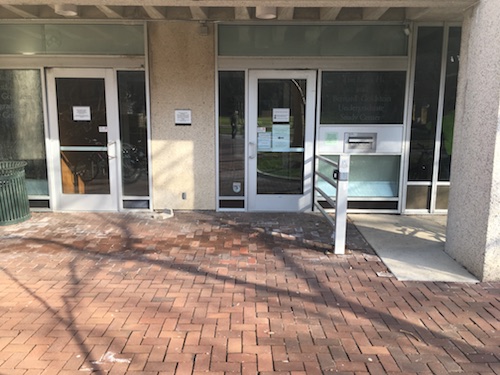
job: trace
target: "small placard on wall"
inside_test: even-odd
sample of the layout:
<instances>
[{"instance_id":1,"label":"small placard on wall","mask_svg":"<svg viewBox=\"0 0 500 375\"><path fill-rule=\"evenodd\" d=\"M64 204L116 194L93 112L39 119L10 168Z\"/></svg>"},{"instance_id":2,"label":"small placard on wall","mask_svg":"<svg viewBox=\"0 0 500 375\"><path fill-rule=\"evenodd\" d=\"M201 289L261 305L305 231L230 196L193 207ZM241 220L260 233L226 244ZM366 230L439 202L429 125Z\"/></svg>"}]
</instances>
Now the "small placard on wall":
<instances>
[{"instance_id":1,"label":"small placard on wall","mask_svg":"<svg viewBox=\"0 0 500 375\"><path fill-rule=\"evenodd\" d=\"M175 125L181 125L186 126L191 125L192 121L191 116L191 110L175 110Z\"/></svg>"}]
</instances>

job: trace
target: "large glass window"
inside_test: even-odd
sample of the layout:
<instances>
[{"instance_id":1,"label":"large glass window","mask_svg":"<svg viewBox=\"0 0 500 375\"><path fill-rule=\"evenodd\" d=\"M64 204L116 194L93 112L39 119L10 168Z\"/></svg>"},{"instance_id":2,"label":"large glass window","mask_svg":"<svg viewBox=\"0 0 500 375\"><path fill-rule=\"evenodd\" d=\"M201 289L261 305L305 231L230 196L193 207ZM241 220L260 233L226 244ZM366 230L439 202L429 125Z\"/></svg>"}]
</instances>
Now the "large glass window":
<instances>
[{"instance_id":1,"label":"large glass window","mask_svg":"<svg viewBox=\"0 0 500 375\"><path fill-rule=\"evenodd\" d=\"M450 171L453 140L453 134L455 114L455 108L457 88L458 72L460 55L461 27L450 27L449 33L446 68L446 81L444 103L444 108L442 122L441 144L439 170L439 181L449 181L450 177Z\"/></svg>"},{"instance_id":2,"label":"large glass window","mask_svg":"<svg viewBox=\"0 0 500 375\"><path fill-rule=\"evenodd\" d=\"M322 76L321 124L403 124L406 72L392 71L390 72L324 72Z\"/></svg>"},{"instance_id":3,"label":"large glass window","mask_svg":"<svg viewBox=\"0 0 500 375\"><path fill-rule=\"evenodd\" d=\"M219 30L219 56L407 56L407 38L404 32L404 25L220 25Z\"/></svg>"},{"instance_id":4,"label":"large glass window","mask_svg":"<svg viewBox=\"0 0 500 375\"><path fill-rule=\"evenodd\" d=\"M0 70L0 160L22 160L28 163L25 169L28 194L33 195L48 195L47 173L42 96L40 70Z\"/></svg>"},{"instance_id":5,"label":"large glass window","mask_svg":"<svg viewBox=\"0 0 500 375\"><path fill-rule=\"evenodd\" d=\"M453 134L460 53L461 27L418 27L415 69L415 84L412 116L406 209L425 210L432 212L436 210L443 210L447 208L453 140ZM447 49L442 51L446 43ZM444 70L446 75L442 77Z\"/></svg>"},{"instance_id":6,"label":"large glass window","mask_svg":"<svg viewBox=\"0 0 500 375\"><path fill-rule=\"evenodd\" d=\"M441 60L443 33L443 27L423 27L418 29L417 50L415 72L415 81L411 134L410 152L409 181L430 181L432 176L434 159L434 150L436 138L436 128L439 94L441 70Z\"/></svg>"},{"instance_id":7,"label":"large glass window","mask_svg":"<svg viewBox=\"0 0 500 375\"><path fill-rule=\"evenodd\" d=\"M148 162L148 152L147 141L148 137L147 128L146 105L145 74L143 71L118 71L118 87L120 119L120 133L122 152L122 187L124 196L149 196Z\"/></svg>"},{"instance_id":8,"label":"large glass window","mask_svg":"<svg viewBox=\"0 0 500 375\"><path fill-rule=\"evenodd\" d=\"M221 71L219 74L219 195L222 197L243 197L245 194L244 188L245 182L245 73L242 71ZM233 200L221 201L221 208L244 208L243 199L239 200Z\"/></svg>"}]
</instances>

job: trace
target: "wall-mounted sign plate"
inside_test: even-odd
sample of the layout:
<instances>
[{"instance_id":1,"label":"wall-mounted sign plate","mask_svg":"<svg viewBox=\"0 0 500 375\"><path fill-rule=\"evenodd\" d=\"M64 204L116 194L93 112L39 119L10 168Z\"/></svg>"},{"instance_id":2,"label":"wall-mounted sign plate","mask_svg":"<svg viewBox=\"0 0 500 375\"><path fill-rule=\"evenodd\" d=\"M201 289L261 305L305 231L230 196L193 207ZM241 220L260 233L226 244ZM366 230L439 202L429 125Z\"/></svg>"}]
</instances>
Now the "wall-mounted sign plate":
<instances>
[{"instance_id":1,"label":"wall-mounted sign plate","mask_svg":"<svg viewBox=\"0 0 500 375\"><path fill-rule=\"evenodd\" d=\"M191 110L175 110L175 125L181 125L186 126L191 125L192 121L191 114Z\"/></svg>"}]
</instances>

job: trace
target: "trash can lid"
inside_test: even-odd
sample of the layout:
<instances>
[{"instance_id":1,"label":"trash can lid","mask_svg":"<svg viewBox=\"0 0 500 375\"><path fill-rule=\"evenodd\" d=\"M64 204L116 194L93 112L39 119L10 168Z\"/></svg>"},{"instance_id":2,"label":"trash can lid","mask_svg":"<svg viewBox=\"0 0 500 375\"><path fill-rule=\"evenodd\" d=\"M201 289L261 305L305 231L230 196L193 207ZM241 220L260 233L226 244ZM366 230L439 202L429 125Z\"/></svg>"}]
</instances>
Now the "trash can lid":
<instances>
[{"instance_id":1,"label":"trash can lid","mask_svg":"<svg viewBox=\"0 0 500 375\"><path fill-rule=\"evenodd\" d=\"M0 174L3 174L3 172L11 172L20 170L24 168L27 164L27 162L23 161L18 161L0 160Z\"/></svg>"}]
</instances>

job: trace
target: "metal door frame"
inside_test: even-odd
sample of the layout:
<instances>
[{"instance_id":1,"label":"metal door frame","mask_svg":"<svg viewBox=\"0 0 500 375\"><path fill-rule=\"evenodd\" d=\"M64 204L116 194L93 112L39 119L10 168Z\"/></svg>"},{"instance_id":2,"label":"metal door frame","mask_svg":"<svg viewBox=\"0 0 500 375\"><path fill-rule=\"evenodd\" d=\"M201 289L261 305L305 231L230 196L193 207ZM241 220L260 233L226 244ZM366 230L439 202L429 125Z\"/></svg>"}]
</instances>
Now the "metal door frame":
<instances>
[{"instance_id":1,"label":"metal door frame","mask_svg":"<svg viewBox=\"0 0 500 375\"><path fill-rule=\"evenodd\" d=\"M314 139L316 104L316 92L317 70L248 70L248 118L246 155L247 165L246 191L248 192L247 201L247 211L286 211L295 212L312 210L313 198L314 163ZM306 121L304 148L304 174L303 179L304 189L302 195L280 195L258 196L256 189L256 159L251 159L253 146L257 150L258 79L293 79L291 78L305 79L307 83L306 94Z\"/></svg>"},{"instance_id":2,"label":"metal door frame","mask_svg":"<svg viewBox=\"0 0 500 375\"><path fill-rule=\"evenodd\" d=\"M47 102L49 125L49 133L47 153L48 159L48 171L51 176L50 188L51 206L54 211L119 211L120 203L120 183L121 179L120 162L120 149L118 101L116 78L113 69L107 68L92 69L88 68L51 68L45 70L47 93ZM110 194L97 194L93 195L75 194L63 194L60 161L60 148L56 89L55 84L56 78L104 78L105 88L106 116L108 139L109 174Z\"/></svg>"}]
</instances>

